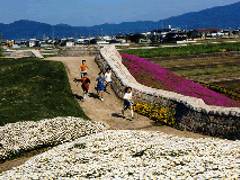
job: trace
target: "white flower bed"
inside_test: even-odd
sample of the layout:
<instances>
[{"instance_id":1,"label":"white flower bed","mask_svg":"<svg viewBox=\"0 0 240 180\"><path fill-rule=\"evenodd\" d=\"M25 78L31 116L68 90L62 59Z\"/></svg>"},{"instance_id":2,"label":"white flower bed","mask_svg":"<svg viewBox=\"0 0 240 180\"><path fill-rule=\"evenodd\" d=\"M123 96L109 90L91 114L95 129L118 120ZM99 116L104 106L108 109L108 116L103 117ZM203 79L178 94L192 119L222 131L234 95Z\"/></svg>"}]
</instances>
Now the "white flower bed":
<instances>
[{"instance_id":1,"label":"white flower bed","mask_svg":"<svg viewBox=\"0 0 240 180\"><path fill-rule=\"evenodd\" d=\"M25 151L37 149L35 148L39 147L56 145L82 137L90 134L99 132L106 129L104 125L100 123L93 122L79 118L69 117L60 117L53 119L48 119L37 122L20 122L6 125L0 128L0 162L10 157L18 154Z\"/></svg>"},{"instance_id":2,"label":"white flower bed","mask_svg":"<svg viewBox=\"0 0 240 180\"><path fill-rule=\"evenodd\" d=\"M232 179L240 179L240 142L214 139L201 139L197 140L170 136L162 133L154 132L132 131L106 131L81 138L73 142L58 146L49 151L35 157L28 161L23 165L1 174L0 179L79 179L169 179L223 179L227 178Z\"/></svg>"}]
</instances>

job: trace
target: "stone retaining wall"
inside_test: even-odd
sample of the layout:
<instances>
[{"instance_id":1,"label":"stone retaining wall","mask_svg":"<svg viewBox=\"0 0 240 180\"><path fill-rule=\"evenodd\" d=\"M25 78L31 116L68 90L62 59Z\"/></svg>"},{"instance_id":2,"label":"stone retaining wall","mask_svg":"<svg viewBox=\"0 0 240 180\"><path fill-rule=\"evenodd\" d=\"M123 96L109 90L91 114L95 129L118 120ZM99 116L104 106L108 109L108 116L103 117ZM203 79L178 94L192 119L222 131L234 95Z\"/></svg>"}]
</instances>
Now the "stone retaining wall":
<instances>
[{"instance_id":1,"label":"stone retaining wall","mask_svg":"<svg viewBox=\"0 0 240 180\"><path fill-rule=\"evenodd\" d=\"M27 50L19 50L5 51L3 52L3 56L7 58L16 58L14 59L23 58L27 58L34 57L42 59L44 58L40 52L39 50L29 49L25 49Z\"/></svg>"},{"instance_id":2,"label":"stone retaining wall","mask_svg":"<svg viewBox=\"0 0 240 180\"><path fill-rule=\"evenodd\" d=\"M74 47L71 47L62 49L59 53L60 56L69 57L87 56L95 56L99 51L97 46L78 46Z\"/></svg>"},{"instance_id":3,"label":"stone retaining wall","mask_svg":"<svg viewBox=\"0 0 240 180\"><path fill-rule=\"evenodd\" d=\"M100 54L96 57L96 61L99 66L101 70L105 70L107 67L111 67L113 71L113 83L112 85L115 92L120 98L123 97L125 87L129 86L133 88L134 92L134 101L139 102L157 103L163 105L175 107L177 124L174 126L179 129L191 131L198 132L209 135L233 139L240 139L240 108L230 108L215 106L210 106L205 104L203 100L198 98L185 96L176 93L158 89L148 87L138 83L135 79L129 72L126 67L122 64L122 60L121 56L117 51L114 46L105 46L100 50Z\"/></svg>"},{"instance_id":4,"label":"stone retaining wall","mask_svg":"<svg viewBox=\"0 0 240 180\"><path fill-rule=\"evenodd\" d=\"M35 56L32 51L23 51L20 50L16 51L5 51L3 52L3 56L7 58L22 58L35 57Z\"/></svg>"}]
</instances>

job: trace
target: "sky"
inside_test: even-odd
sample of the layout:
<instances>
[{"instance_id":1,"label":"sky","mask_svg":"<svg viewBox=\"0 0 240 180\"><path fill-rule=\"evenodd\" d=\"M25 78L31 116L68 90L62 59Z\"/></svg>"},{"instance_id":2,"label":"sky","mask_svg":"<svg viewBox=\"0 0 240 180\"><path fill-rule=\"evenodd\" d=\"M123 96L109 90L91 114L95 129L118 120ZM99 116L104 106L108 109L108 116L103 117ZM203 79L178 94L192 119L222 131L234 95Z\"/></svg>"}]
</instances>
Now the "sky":
<instances>
[{"instance_id":1,"label":"sky","mask_svg":"<svg viewBox=\"0 0 240 180\"><path fill-rule=\"evenodd\" d=\"M17 20L24 19L37 21L52 24L67 24L77 26L89 26L106 23L117 23L141 20L148 20L157 21L165 18L182 14L188 12L197 11L211 7L224 5L237 2L240 0L2 0L0 8L0 23L10 23Z\"/></svg>"}]
</instances>

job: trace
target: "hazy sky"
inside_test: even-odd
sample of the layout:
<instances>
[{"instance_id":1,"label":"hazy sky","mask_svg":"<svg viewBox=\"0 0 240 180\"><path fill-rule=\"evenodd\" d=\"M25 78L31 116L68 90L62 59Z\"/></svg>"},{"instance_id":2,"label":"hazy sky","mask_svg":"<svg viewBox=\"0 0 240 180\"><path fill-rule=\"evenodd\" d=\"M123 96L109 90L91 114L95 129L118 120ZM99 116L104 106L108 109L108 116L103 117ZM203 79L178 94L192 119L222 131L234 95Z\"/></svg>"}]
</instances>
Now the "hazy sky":
<instances>
[{"instance_id":1,"label":"hazy sky","mask_svg":"<svg viewBox=\"0 0 240 180\"><path fill-rule=\"evenodd\" d=\"M87 26L106 23L119 23L125 21L148 20L152 20L156 21L164 18L181 14L192 11L195 11L216 6L229 4L240 1L238 0L2 0L0 8L0 22L5 23L13 22L13 21L21 19L26 19L55 24L63 23L66 24L82 26Z\"/></svg>"}]
</instances>

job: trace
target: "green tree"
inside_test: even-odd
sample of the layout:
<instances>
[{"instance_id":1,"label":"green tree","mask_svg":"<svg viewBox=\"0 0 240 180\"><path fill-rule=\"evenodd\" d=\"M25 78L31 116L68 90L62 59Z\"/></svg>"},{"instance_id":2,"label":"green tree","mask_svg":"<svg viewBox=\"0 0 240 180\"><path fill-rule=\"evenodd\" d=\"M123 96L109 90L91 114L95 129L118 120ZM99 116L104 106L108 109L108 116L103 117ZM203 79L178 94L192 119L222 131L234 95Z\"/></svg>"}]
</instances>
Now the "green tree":
<instances>
[{"instance_id":1,"label":"green tree","mask_svg":"<svg viewBox=\"0 0 240 180\"><path fill-rule=\"evenodd\" d=\"M2 44L3 36L1 32L0 33L0 58L2 55Z\"/></svg>"}]
</instances>

